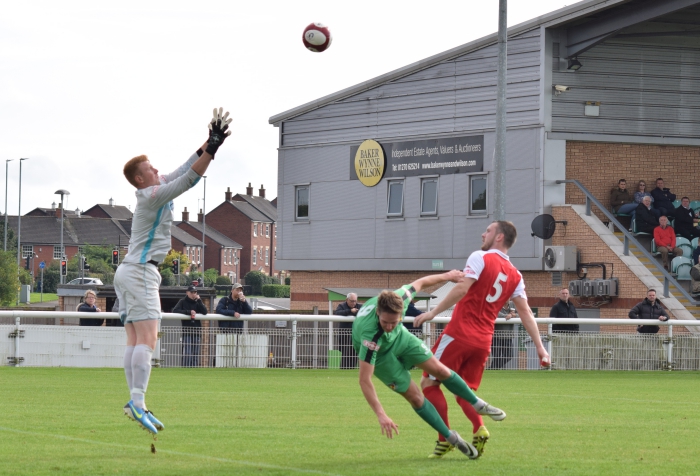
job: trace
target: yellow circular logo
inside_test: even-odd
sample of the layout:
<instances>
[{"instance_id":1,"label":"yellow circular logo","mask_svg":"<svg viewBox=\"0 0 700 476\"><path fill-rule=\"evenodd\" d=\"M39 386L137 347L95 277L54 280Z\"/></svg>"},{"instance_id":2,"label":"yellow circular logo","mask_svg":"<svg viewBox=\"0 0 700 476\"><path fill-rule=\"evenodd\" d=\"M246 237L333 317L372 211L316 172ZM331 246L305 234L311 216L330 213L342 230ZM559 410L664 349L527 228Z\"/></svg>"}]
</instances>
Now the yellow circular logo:
<instances>
[{"instance_id":1,"label":"yellow circular logo","mask_svg":"<svg viewBox=\"0 0 700 476\"><path fill-rule=\"evenodd\" d=\"M373 140L365 140L359 147L356 153L354 163L357 176L363 185L368 187L372 187L379 183L383 177L385 170L386 162L383 150L380 144Z\"/></svg>"}]
</instances>

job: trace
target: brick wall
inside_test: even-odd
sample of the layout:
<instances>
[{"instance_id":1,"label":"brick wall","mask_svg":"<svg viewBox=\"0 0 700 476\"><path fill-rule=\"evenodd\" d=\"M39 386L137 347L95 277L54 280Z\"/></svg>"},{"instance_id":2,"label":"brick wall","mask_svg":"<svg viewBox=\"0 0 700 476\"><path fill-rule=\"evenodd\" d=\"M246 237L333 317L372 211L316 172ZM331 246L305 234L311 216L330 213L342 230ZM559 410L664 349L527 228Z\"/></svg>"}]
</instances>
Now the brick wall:
<instances>
[{"instance_id":1,"label":"brick wall","mask_svg":"<svg viewBox=\"0 0 700 476\"><path fill-rule=\"evenodd\" d=\"M697 185L697 178L700 174L700 147L604 143L567 141L566 150L566 179L578 179L587 189L608 208L610 200L610 191L615 188L620 177L625 179L632 195L637 189L638 180L645 180L648 192L655 188L655 180L659 177L663 178L665 184L679 199L683 196L688 196L692 200L700 199L700 192ZM568 184L566 191L566 204L585 204L585 195L574 185Z\"/></svg>"}]
</instances>

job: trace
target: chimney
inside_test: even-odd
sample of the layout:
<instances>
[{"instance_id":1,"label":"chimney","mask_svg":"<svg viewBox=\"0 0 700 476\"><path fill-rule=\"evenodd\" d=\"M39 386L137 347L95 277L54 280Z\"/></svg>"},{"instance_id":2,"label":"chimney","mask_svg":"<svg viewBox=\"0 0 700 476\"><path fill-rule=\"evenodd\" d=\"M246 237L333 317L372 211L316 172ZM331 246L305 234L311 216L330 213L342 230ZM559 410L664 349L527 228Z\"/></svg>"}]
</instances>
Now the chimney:
<instances>
[{"instance_id":1,"label":"chimney","mask_svg":"<svg viewBox=\"0 0 700 476\"><path fill-rule=\"evenodd\" d=\"M187 211L187 207L185 207L182 213L182 221L185 222L189 222L189 212Z\"/></svg>"},{"instance_id":2,"label":"chimney","mask_svg":"<svg viewBox=\"0 0 700 476\"><path fill-rule=\"evenodd\" d=\"M251 196L253 196L253 188L250 182L248 186L246 189L246 195Z\"/></svg>"},{"instance_id":3,"label":"chimney","mask_svg":"<svg viewBox=\"0 0 700 476\"><path fill-rule=\"evenodd\" d=\"M109 200L109 206L112 207L114 206L114 201L111 197Z\"/></svg>"},{"instance_id":4,"label":"chimney","mask_svg":"<svg viewBox=\"0 0 700 476\"><path fill-rule=\"evenodd\" d=\"M56 209L56 202L52 202L51 209L54 210Z\"/></svg>"},{"instance_id":5,"label":"chimney","mask_svg":"<svg viewBox=\"0 0 700 476\"><path fill-rule=\"evenodd\" d=\"M227 187L227 191L225 193L225 200L226 202L230 202L232 198L232 192L230 191L230 187Z\"/></svg>"},{"instance_id":6,"label":"chimney","mask_svg":"<svg viewBox=\"0 0 700 476\"><path fill-rule=\"evenodd\" d=\"M264 198L265 198L265 192L264 185L261 184L261 186L259 190L259 197Z\"/></svg>"},{"instance_id":7,"label":"chimney","mask_svg":"<svg viewBox=\"0 0 700 476\"><path fill-rule=\"evenodd\" d=\"M198 214L198 222L201 223L203 222L204 215L202 210L201 208Z\"/></svg>"},{"instance_id":8,"label":"chimney","mask_svg":"<svg viewBox=\"0 0 700 476\"><path fill-rule=\"evenodd\" d=\"M61 218L63 214L63 210L60 203L59 203L55 210L56 214L55 216L58 218Z\"/></svg>"},{"instance_id":9,"label":"chimney","mask_svg":"<svg viewBox=\"0 0 700 476\"><path fill-rule=\"evenodd\" d=\"M81 212L79 208L76 208L75 213L77 217L80 217L81 216Z\"/></svg>"}]
</instances>

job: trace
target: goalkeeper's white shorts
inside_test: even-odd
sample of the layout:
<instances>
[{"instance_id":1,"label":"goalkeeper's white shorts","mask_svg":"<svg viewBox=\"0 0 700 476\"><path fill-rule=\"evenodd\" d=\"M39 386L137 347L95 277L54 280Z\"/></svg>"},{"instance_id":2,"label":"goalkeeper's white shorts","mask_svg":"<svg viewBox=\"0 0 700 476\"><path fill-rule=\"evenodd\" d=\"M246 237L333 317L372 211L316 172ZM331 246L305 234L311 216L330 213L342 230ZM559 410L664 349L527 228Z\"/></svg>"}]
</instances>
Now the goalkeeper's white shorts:
<instances>
[{"instance_id":1,"label":"goalkeeper's white shorts","mask_svg":"<svg viewBox=\"0 0 700 476\"><path fill-rule=\"evenodd\" d=\"M119 301L119 315L123 323L155 319L161 319L161 308L159 292L161 277L156 266L148 263L144 264L122 263L118 268L115 274L114 281L115 292Z\"/></svg>"}]
</instances>

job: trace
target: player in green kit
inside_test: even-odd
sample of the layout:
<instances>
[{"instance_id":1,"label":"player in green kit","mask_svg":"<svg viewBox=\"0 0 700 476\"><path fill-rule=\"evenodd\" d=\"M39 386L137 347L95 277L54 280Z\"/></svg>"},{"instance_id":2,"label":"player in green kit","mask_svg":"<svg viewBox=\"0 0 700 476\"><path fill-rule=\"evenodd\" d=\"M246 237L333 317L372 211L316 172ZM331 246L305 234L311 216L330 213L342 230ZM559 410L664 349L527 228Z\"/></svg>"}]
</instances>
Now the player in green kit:
<instances>
[{"instance_id":1,"label":"player in green kit","mask_svg":"<svg viewBox=\"0 0 700 476\"><path fill-rule=\"evenodd\" d=\"M353 343L360 364L359 383L366 400L377 416L383 434L392 439L394 431L398 436L398 427L385 413L376 393L372 380L373 375L407 400L418 415L447 439L450 444L456 447L471 459L478 458L478 453L472 444L462 439L458 433L449 429L434 407L423 395L417 384L412 381L409 371L414 365L434 376L449 390L472 404L478 413L496 419L505 419L505 413L481 400L470 390L462 378L435 358L422 341L408 331L400 322L415 294L424 288L450 281L457 282L464 276L461 271L454 270L443 274L427 276L394 291L385 290L380 295L369 300L362 306L353 324L352 335Z\"/></svg>"}]
</instances>

